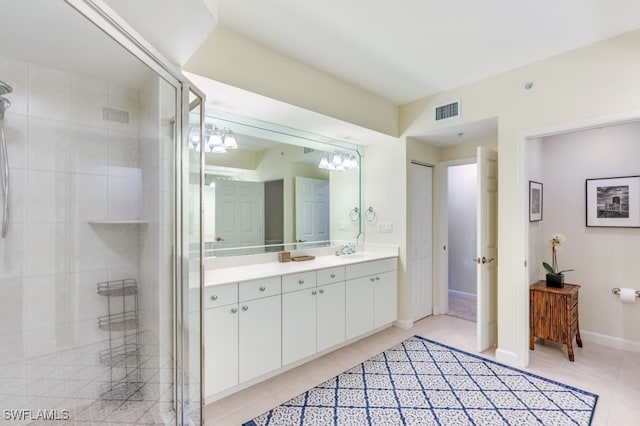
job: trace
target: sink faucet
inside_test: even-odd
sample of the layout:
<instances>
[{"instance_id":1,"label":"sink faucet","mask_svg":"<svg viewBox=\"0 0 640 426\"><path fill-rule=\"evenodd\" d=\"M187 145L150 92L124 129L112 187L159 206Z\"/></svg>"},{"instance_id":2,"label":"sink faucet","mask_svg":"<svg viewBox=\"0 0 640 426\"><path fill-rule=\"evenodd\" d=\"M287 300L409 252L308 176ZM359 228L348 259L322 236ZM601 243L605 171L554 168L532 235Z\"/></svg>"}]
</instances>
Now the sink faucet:
<instances>
[{"instance_id":1,"label":"sink faucet","mask_svg":"<svg viewBox=\"0 0 640 426\"><path fill-rule=\"evenodd\" d=\"M355 244L354 243L351 243L343 245L341 247L340 253L343 255L348 254L352 254L356 252Z\"/></svg>"}]
</instances>

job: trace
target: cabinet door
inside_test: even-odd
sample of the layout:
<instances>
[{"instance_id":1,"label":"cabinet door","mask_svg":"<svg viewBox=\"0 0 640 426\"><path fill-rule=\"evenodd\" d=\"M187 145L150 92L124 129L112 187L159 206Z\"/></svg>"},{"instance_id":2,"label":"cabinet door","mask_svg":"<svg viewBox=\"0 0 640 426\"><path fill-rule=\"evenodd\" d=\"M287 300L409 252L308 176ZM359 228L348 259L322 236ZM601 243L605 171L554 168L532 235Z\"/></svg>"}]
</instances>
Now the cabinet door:
<instances>
[{"instance_id":1,"label":"cabinet door","mask_svg":"<svg viewBox=\"0 0 640 426\"><path fill-rule=\"evenodd\" d=\"M350 339L371 331L374 323L373 319L374 313L374 295L373 291L375 278L372 276L354 279L346 281L346 339Z\"/></svg>"},{"instance_id":2,"label":"cabinet door","mask_svg":"<svg viewBox=\"0 0 640 426\"><path fill-rule=\"evenodd\" d=\"M315 288L301 290L288 293L282 295L282 364L286 365L316 353L316 309L317 289Z\"/></svg>"},{"instance_id":3,"label":"cabinet door","mask_svg":"<svg viewBox=\"0 0 640 426\"><path fill-rule=\"evenodd\" d=\"M238 384L238 305L230 305L221 307L204 310L205 378L205 395L209 396L234 386Z\"/></svg>"},{"instance_id":4,"label":"cabinet door","mask_svg":"<svg viewBox=\"0 0 640 426\"><path fill-rule=\"evenodd\" d=\"M240 383L254 378L281 367L281 298L279 295L240 303L239 315L239 379Z\"/></svg>"},{"instance_id":5,"label":"cabinet door","mask_svg":"<svg viewBox=\"0 0 640 426\"><path fill-rule=\"evenodd\" d=\"M376 275L374 285L374 328L389 324L397 320L397 271L390 271L382 273Z\"/></svg>"},{"instance_id":6,"label":"cabinet door","mask_svg":"<svg viewBox=\"0 0 640 426\"><path fill-rule=\"evenodd\" d=\"M318 352L341 343L345 341L345 281L325 286L318 288L317 301L317 350Z\"/></svg>"}]
</instances>

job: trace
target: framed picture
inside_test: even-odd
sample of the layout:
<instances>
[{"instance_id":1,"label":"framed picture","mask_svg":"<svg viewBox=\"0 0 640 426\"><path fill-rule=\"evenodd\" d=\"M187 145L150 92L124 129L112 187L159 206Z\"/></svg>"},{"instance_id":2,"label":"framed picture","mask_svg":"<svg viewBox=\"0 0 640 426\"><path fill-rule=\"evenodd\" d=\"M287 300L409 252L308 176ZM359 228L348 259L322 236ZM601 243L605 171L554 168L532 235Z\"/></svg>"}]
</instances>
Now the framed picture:
<instances>
[{"instance_id":1,"label":"framed picture","mask_svg":"<svg viewBox=\"0 0 640 426\"><path fill-rule=\"evenodd\" d=\"M640 227L640 176L586 179L586 227Z\"/></svg>"},{"instance_id":2,"label":"framed picture","mask_svg":"<svg viewBox=\"0 0 640 426\"><path fill-rule=\"evenodd\" d=\"M529 222L541 221L543 214L543 184L538 182L533 181L529 181Z\"/></svg>"}]
</instances>

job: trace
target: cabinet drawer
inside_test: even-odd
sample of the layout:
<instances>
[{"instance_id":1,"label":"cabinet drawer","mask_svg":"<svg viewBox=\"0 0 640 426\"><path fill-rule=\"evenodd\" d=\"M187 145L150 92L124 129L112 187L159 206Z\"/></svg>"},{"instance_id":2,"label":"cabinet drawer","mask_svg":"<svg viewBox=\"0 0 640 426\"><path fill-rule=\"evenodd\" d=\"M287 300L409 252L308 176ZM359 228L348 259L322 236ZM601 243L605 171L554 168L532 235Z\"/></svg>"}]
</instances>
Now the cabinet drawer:
<instances>
[{"instance_id":1,"label":"cabinet drawer","mask_svg":"<svg viewBox=\"0 0 640 426\"><path fill-rule=\"evenodd\" d=\"M273 277L241 282L239 284L239 301L241 302L276 295L281 293L281 281L279 276Z\"/></svg>"},{"instance_id":2,"label":"cabinet drawer","mask_svg":"<svg viewBox=\"0 0 640 426\"><path fill-rule=\"evenodd\" d=\"M238 283L232 283L228 284L213 286L207 286L204 290L204 308L207 309L226 305L230 304L234 304L238 302Z\"/></svg>"},{"instance_id":3,"label":"cabinet drawer","mask_svg":"<svg viewBox=\"0 0 640 426\"><path fill-rule=\"evenodd\" d=\"M314 287L316 286L316 271L310 271L308 272L286 275L282 277L282 287L283 293Z\"/></svg>"},{"instance_id":4,"label":"cabinet drawer","mask_svg":"<svg viewBox=\"0 0 640 426\"><path fill-rule=\"evenodd\" d=\"M346 280L345 279L345 267L343 266L338 267L323 269L317 271L317 286L323 285L330 284Z\"/></svg>"},{"instance_id":5,"label":"cabinet drawer","mask_svg":"<svg viewBox=\"0 0 640 426\"><path fill-rule=\"evenodd\" d=\"M346 280L377 274L384 272L395 270L397 269L397 258L391 258L373 261L354 264L346 266Z\"/></svg>"}]
</instances>

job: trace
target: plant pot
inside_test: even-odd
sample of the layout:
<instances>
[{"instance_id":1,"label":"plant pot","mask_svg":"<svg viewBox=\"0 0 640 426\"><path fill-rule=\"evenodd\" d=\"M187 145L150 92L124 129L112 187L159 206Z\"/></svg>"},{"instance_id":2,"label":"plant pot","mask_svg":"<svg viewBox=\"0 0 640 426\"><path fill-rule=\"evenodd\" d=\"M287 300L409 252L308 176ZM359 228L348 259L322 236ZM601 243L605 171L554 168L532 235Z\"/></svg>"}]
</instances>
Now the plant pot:
<instances>
[{"instance_id":1,"label":"plant pot","mask_svg":"<svg viewBox=\"0 0 640 426\"><path fill-rule=\"evenodd\" d=\"M546 285L549 287L559 288L563 288L564 286L564 274L546 274Z\"/></svg>"}]
</instances>

